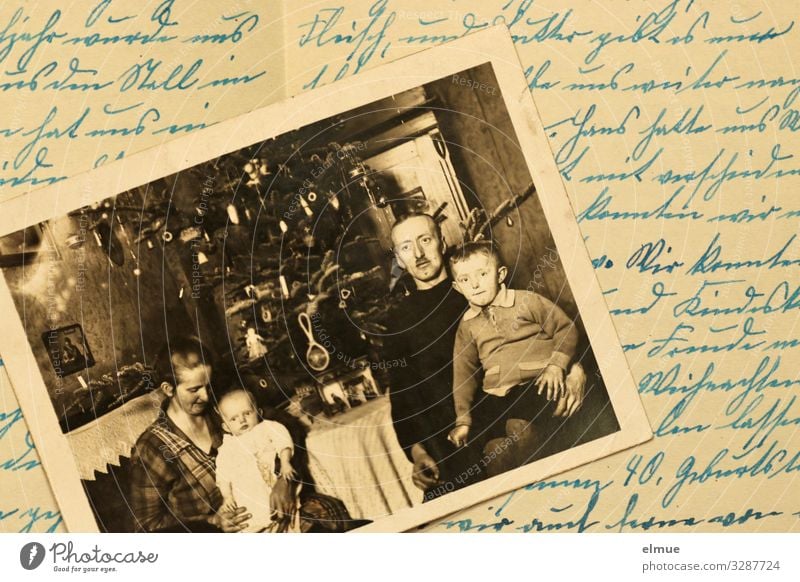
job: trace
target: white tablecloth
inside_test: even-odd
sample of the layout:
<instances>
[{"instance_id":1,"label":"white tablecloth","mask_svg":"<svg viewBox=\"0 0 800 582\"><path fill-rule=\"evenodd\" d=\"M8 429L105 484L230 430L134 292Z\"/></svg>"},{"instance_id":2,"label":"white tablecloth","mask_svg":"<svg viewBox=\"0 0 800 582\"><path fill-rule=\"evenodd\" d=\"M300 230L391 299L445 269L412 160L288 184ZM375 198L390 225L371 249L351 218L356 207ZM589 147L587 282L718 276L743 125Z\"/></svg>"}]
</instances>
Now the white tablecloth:
<instances>
[{"instance_id":1,"label":"white tablecloth","mask_svg":"<svg viewBox=\"0 0 800 582\"><path fill-rule=\"evenodd\" d=\"M163 398L163 394L160 389L133 399L122 406L79 428L69 432L66 436L71 446L81 480L95 480L95 472L107 472L107 465L119 465L121 457L129 457L138 437L157 419Z\"/></svg>"},{"instance_id":2,"label":"white tablecloth","mask_svg":"<svg viewBox=\"0 0 800 582\"><path fill-rule=\"evenodd\" d=\"M377 519L422 502L422 491L414 486L411 479L412 466L400 447L391 422L388 397L383 396L332 418L317 420L307 438L310 470L320 492L336 497L344 502L353 518L362 519Z\"/></svg>"}]
</instances>

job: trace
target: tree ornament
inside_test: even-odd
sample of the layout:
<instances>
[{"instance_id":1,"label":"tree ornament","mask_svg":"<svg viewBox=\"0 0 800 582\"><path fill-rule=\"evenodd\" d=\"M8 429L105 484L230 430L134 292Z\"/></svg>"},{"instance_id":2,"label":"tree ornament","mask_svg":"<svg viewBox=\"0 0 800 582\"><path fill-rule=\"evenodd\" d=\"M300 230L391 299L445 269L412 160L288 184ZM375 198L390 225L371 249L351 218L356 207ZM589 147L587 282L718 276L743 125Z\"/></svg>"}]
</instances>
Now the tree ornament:
<instances>
[{"instance_id":1,"label":"tree ornament","mask_svg":"<svg viewBox=\"0 0 800 582\"><path fill-rule=\"evenodd\" d=\"M328 351L315 349L306 353L306 360L311 368L317 371L325 370L329 364L329 356L327 352Z\"/></svg>"},{"instance_id":2,"label":"tree ornament","mask_svg":"<svg viewBox=\"0 0 800 582\"><path fill-rule=\"evenodd\" d=\"M321 371L326 369L330 362L330 357L326 349L315 340L312 329L310 318L307 313L299 313L298 320L300 326L307 338L309 345L306 354L306 359L310 367L316 371Z\"/></svg>"},{"instance_id":3,"label":"tree ornament","mask_svg":"<svg viewBox=\"0 0 800 582\"><path fill-rule=\"evenodd\" d=\"M316 244L316 240L314 236L310 227L306 225L303 229L303 234L302 239L305 246L310 249Z\"/></svg>"},{"instance_id":4,"label":"tree ornament","mask_svg":"<svg viewBox=\"0 0 800 582\"><path fill-rule=\"evenodd\" d=\"M226 209L229 220L232 224L237 225L240 223L240 220L237 208L232 204L228 204Z\"/></svg>"},{"instance_id":5,"label":"tree ornament","mask_svg":"<svg viewBox=\"0 0 800 582\"><path fill-rule=\"evenodd\" d=\"M265 159L251 158L243 167L244 172L248 175L249 179L246 183L247 186L258 187L261 183L261 178L269 174L269 170Z\"/></svg>"},{"instance_id":6,"label":"tree ornament","mask_svg":"<svg viewBox=\"0 0 800 582\"><path fill-rule=\"evenodd\" d=\"M257 334L255 329L250 326L247 330L245 341L248 352L248 356L251 361L258 359L266 355L268 351L265 345L265 341L263 337Z\"/></svg>"},{"instance_id":7,"label":"tree ornament","mask_svg":"<svg viewBox=\"0 0 800 582\"><path fill-rule=\"evenodd\" d=\"M340 300L338 305L340 309L346 309L347 305L346 303L347 299L351 296L351 290L346 288L340 290Z\"/></svg>"},{"instance_id":8,"label":"tree ornament","mask_svg":"<svg viewBox=\"0 0 800 582\"><path fill-rule=\"evenodd\" d=\"M305 213L308 217L312 217L313 216L313 212L308 204L305 199L301 196L299 196L299 201Z\"/></svg>"}]
</instances>

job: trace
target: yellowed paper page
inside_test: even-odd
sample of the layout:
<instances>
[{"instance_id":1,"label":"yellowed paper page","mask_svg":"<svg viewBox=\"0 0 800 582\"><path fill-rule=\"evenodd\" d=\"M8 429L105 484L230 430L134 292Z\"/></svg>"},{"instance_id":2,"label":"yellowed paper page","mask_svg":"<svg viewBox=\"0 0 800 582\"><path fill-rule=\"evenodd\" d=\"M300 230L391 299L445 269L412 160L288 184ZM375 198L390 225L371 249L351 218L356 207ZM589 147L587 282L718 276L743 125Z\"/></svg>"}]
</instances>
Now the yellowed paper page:
<instances>
[{"instance_id":1,"label":"yellowed paper page","mask_svg":"<svg viewBox=\"0 0 800 582\"><path fill-rule=\"evenodd\" d=\"M3 492L0 502L0 532L46 532L65 531L61 516L35 449L34 444L14 393L11 387L5 367L0 364L0 488Z\"/></svg>"},{"instance_id":2,"label":"yellowed paper page","mask_svg":"<svg viewBox=\"0 0 800 582\"><path fill-rule=\"evenodd\" d=\"M278 100L284 96L284 72L282 3L276 0L191 3L174 0L156 0L145 2L100 0L71 4L67 10L62 3L49 0L42 2L5 2L0 9L0 103L4 115L0 127L0 201L57 182L70 176Z\"/></svg>"},{"instance_id":3,"label":"yellowed paper page","mask_svg":"<svg viewBox=\"0 0 800 582\"><path fill-rule=\"evenodd\" d=\"M290 14L287 31L290 94L354 75L382 62L498 24L509 26L563 179L657 438L645 445L520 490L431 525L432 531L798 531L799 527L800 411L798 405L798 328L800 243L796 240L800 205L792 194L797 191L800 114L796 57L800 48L796 4L754 1L725 3L688 0L581 2L531 1L452 2L375 0L318 3Z\"/></svg>"},{"instance_id":4,"label":"yellowed paper page","mask_svg":"<svg viewBox=\"0 0 800 582\"><path fill-rule=\"evenodd\" d=\"M282 5L278 0L190 3L173 0L143 2L98 0L69 4L48 0L34 3L18 1L4 2L0 9L0 201L4 201L139 151L281 99L285 93ZM44 531L63 528L58 511L34 451L24 448L32 443L6 373L2 369L0 408L0 531ZM24 470L12 462L27 453Z\"/></svg>"}]
</instances>

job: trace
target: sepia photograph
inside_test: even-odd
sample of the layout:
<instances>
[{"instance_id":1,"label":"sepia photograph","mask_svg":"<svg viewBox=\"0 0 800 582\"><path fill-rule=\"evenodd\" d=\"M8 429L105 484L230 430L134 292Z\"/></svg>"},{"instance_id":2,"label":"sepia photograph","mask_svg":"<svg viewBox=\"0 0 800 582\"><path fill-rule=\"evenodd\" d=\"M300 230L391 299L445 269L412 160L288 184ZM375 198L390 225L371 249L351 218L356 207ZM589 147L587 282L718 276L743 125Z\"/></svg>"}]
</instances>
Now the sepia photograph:
<instances>
[{"instance_id":1,"label":"sepia photograph","mask_svg":"<svg viewBox=\"0 0 800 582\"><path fill-rule=\"evenodd\" d=\"M652 435L582 240L521 71L506 60L507 45L490 48L481 36L455 45L476 48L436 68L436 48L175 141L160 152L146 152L51 188L58 212L0 237L1 301L17 314L0 345L54 490L70 529L114 532L327 532L407 530L491 497L645 441Z\"/></svg>"}]
</instances>

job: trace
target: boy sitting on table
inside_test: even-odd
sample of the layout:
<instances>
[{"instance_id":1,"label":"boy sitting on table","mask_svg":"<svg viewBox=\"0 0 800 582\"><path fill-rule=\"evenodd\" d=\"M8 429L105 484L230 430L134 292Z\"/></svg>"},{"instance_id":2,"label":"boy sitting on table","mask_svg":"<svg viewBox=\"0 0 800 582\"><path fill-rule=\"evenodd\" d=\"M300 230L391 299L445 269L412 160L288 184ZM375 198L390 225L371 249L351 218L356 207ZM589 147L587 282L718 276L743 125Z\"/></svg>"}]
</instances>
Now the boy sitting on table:
<instances>
[{"instance_id":1,"label":"boy sitting on table","mask_svg":"<svg viewBox=\"0 0 800 582\"><path fill-rule=\"evenodd\" d=\"M447 438L458 447L466 445L474 419L488 442L486 449L502 452L495 467L489 466L490 475L523 465L540 454L545 437L537 427L541 427L549 414L543 410L549 402L555 402L569 391L582 390L586 378L581 366L576 364L565 374L576 353L578 333L572 320L554 303L532 291L507 289L504 283L507 271L491 241L468 242L450 258L454 288L468 299L469 306L460 323L455 340L453 360L456 425ZM481 367L483 371L483 398L475 404ZM510 438L512 444L505 446L498 444Z\"/></svg>"}]
</instances>

